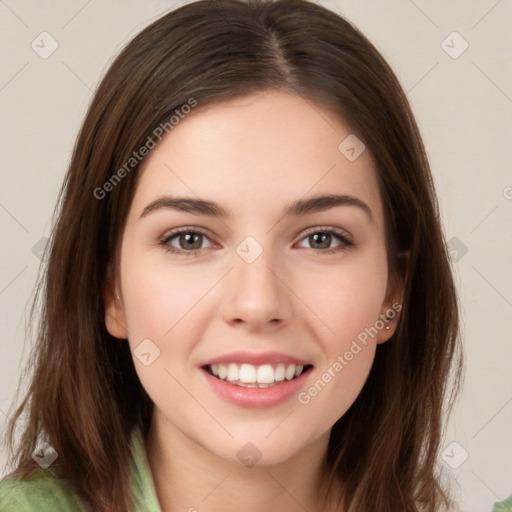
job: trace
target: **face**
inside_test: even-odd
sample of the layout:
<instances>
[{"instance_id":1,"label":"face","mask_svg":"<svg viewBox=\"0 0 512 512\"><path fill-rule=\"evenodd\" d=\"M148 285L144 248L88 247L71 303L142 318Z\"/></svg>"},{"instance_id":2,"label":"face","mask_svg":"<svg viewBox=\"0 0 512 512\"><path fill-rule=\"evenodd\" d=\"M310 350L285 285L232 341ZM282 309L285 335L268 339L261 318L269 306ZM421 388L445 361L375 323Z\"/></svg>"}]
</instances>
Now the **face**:
<instances>
[{"instance_id":1,"label":"face","mask_svg":"<svg viewBox=\"0 0 512 512\"><path fill-rule=\"evenodd\" d=\"M395 330L402 291L389 286L385 243L383 210L372 158L367 148L355 160L351 151L338 147L352 132L337 116L290 93L266 92L195 110L177 125L145 159L122 239L114 279L105 292L107 329L116 337L128 339L140 381L155 404L155 418L169 431L179 432L221 459L238 462L241 448L249 441L259 450L261 464L285 461L329 434L331 427L355 401L369 373L378 343L386 342ZM387 325L383 320L386 313L393 318ZM116 288L120 301L109 290ZM310 201L325 195L331 199Z\"/></svg>"}]
</instances>

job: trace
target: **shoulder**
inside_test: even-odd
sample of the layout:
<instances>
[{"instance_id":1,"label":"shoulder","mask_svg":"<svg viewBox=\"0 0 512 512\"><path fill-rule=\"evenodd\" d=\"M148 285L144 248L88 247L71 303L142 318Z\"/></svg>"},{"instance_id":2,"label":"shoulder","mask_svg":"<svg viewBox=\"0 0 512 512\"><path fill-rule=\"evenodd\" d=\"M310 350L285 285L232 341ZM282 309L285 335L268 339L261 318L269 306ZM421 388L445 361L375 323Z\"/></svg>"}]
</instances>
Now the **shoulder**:
<instances>
[{"instance_id":1,"label":"shoulder","mask_svg":"<svg viewBox=\"0 0 512 512\"><path fill-rule=\"evenodd\" d=\"M56 472L48 469L38 469L25 479L22 475L7 475L0 482L0 511L5 512L81 512L85 510L65 479L61 478Z\"/></svg>"},{"instance_id":2,"label":"shoulder","mask_svg":"<svg viewBox=\"0 0 512 512\"><path fill-rule=\"evenodd\" d=\"M501 502L496 502L493 507L492 512L508 512L512 511L512 495L510 495L505 501Z\"/></svg>"}]
</instances>

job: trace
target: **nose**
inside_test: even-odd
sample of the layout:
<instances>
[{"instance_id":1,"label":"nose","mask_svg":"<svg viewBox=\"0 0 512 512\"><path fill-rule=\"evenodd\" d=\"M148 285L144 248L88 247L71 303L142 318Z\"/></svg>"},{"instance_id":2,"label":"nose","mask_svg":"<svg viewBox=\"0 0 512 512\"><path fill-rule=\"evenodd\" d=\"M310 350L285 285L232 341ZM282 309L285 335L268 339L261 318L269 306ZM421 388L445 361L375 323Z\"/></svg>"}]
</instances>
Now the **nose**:
<instances>
[{"instance_id":1,"label":"nose","mask_svg":"<svg viewBox=\"0 0 512 512\"><path fill-rule=\"evenodd\" d=\"M224 289L225 297L223 304L223 313L225 321L232 324L244 324L251 330L274 329L289 323L292 316L292 305L291 300L293 296L286 274L283 270L278 268L276 259L271 257L270 251L264 251L256 260L250 263L235 253L233 270L228 274Z\"/></svg>"}]
</instances>

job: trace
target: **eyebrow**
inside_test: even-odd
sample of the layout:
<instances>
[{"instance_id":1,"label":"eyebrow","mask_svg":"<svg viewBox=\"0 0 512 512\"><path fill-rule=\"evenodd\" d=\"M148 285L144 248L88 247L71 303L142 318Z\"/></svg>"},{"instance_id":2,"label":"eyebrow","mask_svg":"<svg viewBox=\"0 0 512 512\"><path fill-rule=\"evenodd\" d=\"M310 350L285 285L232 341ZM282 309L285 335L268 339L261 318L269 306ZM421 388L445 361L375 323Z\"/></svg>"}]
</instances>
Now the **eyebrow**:
<instances>
[{"instance_id":1,"label":"eyebrow","mask_svg":"<svg viewBox=\"0 0 512 512\"><path fill-rule=\"evenodd\" d=\"M183 197L163 196L153 201L146 206L141 213L140 218L146 217L151 213L161 210L170 209L225 219L233 216L223 206L215 202L199 198L187 197ZM305 199L300 199L286 206L283 211L282 215L283 217L303 215L316 212L324 211L335 207L346 206L357 207L366 213L372 223L374 222L372 211L368 205L363 201L353 196L342 194L328 194L315 196Z\"/></svg>"}]
</instances>

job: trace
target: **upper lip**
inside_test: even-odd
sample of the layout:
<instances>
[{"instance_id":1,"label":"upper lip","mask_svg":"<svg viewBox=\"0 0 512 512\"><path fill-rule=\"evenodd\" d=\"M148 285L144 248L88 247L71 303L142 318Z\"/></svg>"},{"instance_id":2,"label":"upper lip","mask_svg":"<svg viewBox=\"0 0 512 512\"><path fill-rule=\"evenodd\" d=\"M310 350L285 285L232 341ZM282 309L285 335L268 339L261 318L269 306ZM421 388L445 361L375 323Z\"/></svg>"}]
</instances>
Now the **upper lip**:
<instances>
[{"instance_id":1,"label":"upper lip","mask_svg":"<svg viewBox=\"0 0 512 512\"><path fill-rule=\"evenodd\" d=\"M256 365L284 363L287 364L304 365L302 366L310 365L311 363L303 359L283 353L273 351L271 352L266 352L256 353L244 351L237 351L218 356L207 360L199 366L206 366L216 364L236 363L240 364L245 363Z\"/></svg>"}]
</instances>

